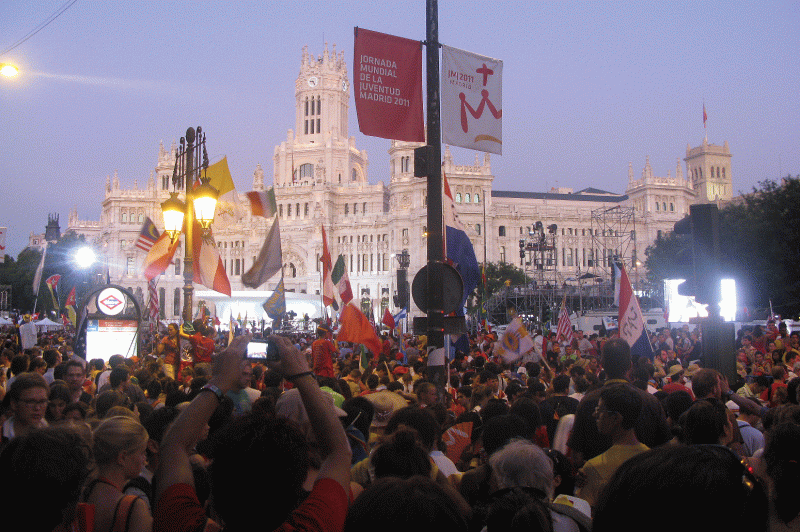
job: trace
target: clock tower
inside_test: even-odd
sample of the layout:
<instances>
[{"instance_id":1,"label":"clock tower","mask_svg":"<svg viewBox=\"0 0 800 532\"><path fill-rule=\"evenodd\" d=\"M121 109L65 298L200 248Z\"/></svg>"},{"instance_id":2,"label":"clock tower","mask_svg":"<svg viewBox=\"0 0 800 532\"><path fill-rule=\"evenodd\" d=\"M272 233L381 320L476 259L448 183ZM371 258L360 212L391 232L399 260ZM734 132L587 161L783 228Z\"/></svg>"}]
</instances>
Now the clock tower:
<instances>
[{"instance_id":1,"label":"clock tower","mask_svg":"<svg viewBox=\"0 0 800 532\"><path fill-rule=\"evenodd\" d=\"M319 58L308 54L307 46L303 48L301 67L295 86L296 106L296 127L297 137L300 142L310 142L321 143L327 134L334 138L348 139L348 116L350 88L343 51L338 56L334 47L333 53L329 54L326 44L324 52Z\"/></svg>"}]
</instances>

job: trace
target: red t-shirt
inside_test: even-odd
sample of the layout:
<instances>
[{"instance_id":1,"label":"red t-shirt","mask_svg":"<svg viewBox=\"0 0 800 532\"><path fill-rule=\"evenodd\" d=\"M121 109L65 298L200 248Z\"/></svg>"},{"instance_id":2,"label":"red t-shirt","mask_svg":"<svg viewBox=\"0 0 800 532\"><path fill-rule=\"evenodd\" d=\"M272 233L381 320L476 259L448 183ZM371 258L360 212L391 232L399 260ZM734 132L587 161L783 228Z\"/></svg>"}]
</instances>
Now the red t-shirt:
<instances>
[{"instance_id":1,"label":"red t-shirt","mask_svg":"<svg viewBox=\"0 0 800 532\"><path fill-rule=\"evenodd\" d=\"M215 349L215 344L214 340L199 333L196 333L189 338L190 343L192 344L194 353L193 360L193 364L206 363L211 363L213 354Z\"/></svg>"},{"instance_id":2,"label":"red t-shirt","mask_svg":"<svg viewBox=\"0 0 800 532\"><path fill-rule=\"evenodd\" d=\"M311 493L288 517L276 531L340 532L343 528L348 506L348 496L339 483L329 478L321 478L315 483ZM207 519L205 512L196 495L195 489L187 484L176 484L171 486L163 493L155 507L153 526L153 532L203 532Z\"/></svg>"}]
</instances>

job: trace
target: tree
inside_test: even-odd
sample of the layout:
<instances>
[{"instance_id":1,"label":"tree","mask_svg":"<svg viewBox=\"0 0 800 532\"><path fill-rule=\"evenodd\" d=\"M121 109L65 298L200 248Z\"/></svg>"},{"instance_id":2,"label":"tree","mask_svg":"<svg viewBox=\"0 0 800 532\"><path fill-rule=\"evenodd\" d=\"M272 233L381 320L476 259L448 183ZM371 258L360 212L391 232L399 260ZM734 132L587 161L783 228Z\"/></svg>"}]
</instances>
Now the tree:
<instances>
[{"instance_id":1,"label":"tree","mask_svg":"<svg viewBox=\"0 0 800 532\"><path fill-rule=\"evenodd\" d=\"M11 285L11 299L8 303L10 307L27 313L33 309L35 298L32 287L34 275L41 258L41 253L38 249L25 247L19 254L15 261L10 255L5 255L5 262L0 265L0 284Z\"/></svg>"},{"instance_id":2,"label":"tree","mask_svg":"<svg viewBox=\"0 0 800 532\"><path fill-rule=\"evenodd\" d=\"M487 263L485 268L486 288L486 296L490 297L508 282L512 286L526 284L526 278L525 273L521 269L510 263L503 262L499 263ZM482 290L483 286L479 283L478 290Z\"/></svg>"},{"instance_id":3,"label":"tree","mask_svg":"<svg viewBox=\"0 0 800 532\"><path fill-rule=\"evenodd\" d=\"M800 264L800 177L789 176L778 183L774 181L763 181L749 194L743 195L720 210L720 270L724 277L736 279L739 304L761 314L769 310L770 300L776 313L786 317L795 316L800 312L800 278L796 273ZM649 280L658 286L664 279L689 277L692 271L691 261L682 261L677 257L682 249L692 250L689 235L676 235L671 233L646 249Z\"/></svg>"}]
</instances>

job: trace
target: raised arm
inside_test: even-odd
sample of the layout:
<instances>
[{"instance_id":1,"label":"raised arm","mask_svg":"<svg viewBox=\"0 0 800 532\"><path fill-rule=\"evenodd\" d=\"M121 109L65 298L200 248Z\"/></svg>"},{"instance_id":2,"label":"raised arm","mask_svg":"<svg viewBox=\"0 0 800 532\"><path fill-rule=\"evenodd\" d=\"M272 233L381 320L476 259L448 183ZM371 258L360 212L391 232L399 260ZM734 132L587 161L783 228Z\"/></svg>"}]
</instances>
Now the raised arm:
<instances>
[{"instance_id":1,"label":"raised arm","mask_svg":"<svg viewBox=\"0 0 800 532\"><path fill-rule=\"evenodd\" d=\"M341 423L337 417L331 401L326 399L309 369L305 357L291 343L287 338L280 336L271 336L270 339L277 344L281 362L267 362L271 369L278 372L293 383L299 391L315 437L324 457L318 478L330 478L338 482L347 493L349 493L351 452L347 438Z\"/></svg>"},{"instance_id":2,"label":"raised arm","mask_svg":"<svg viewBox=\"0 0 800 532\"><path fill-rule=\"evenodd\" d=\"M203 389L205 393L200 393L181 413L173 423L165 435L160 446L161 464L156 475L156 491L154 500L158 501L161 496L171 485L182 484L195 485L189 456L192 448L200 438L208 421L220 402L218 393L222 396L234 386L241 372L240 365L245 355L250 336L240 336L235 339L228 348L215 358L211 379Z\"/></svg>"}]
</instances>

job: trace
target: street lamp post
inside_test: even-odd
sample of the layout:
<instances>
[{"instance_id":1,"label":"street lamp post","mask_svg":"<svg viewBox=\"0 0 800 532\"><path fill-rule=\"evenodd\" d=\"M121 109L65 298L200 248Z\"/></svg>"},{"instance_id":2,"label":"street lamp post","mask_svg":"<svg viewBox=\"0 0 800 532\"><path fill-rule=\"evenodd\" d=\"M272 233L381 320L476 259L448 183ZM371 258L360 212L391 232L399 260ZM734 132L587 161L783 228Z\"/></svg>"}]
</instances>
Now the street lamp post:
<instances>
[{"instance_id":1,"label":"street lamp post","mask_svg":"<svg viewBox=\"0 0 800 532\"><path fill-rule=\"evenodd\" d=\"M218 191L209 184L209 178L199 176L208 166L208 158L205 146L206 138L200 126L196 129L189 127L186 132L186 136L181 138L176 157L172 180L173 188L169 198L162 204L165 228L173 242L180 237L181 232L185 234L184 249L184 285L183 320L187 323L192 321L194 271L193 266L193 236L196 220L204 233L210 230L210 225L213 220L218 195ZM186 203L178 198L179 191L184 191ZM200 181L199 187L194 185Z\"/></svg>"}]
</instances>

